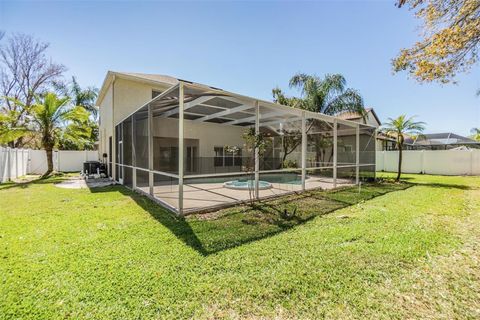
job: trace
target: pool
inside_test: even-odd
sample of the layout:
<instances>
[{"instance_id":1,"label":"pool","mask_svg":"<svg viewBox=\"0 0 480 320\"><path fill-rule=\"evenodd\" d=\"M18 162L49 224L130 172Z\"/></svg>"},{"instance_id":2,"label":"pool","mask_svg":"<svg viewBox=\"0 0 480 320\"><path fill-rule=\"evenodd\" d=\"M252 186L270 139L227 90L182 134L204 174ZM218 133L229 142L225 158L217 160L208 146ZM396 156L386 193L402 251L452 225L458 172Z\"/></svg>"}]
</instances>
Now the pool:
<instances>
[{"instance_id":1,"label":"pool","mask_svg":"<svg viewBox=\"0 0 480 320\"><path fill-rule=\"evenodd\" d=\"M231 181L228 181L224 183L224 187L229 189L240 190L244 190L253 189L255 181L253 180L235 180ZM271 183L270 183L266 181L261 181L260 179L259 184L259 190L263 190L268 189L272 187Z\"/></svg>"}]
</instances>

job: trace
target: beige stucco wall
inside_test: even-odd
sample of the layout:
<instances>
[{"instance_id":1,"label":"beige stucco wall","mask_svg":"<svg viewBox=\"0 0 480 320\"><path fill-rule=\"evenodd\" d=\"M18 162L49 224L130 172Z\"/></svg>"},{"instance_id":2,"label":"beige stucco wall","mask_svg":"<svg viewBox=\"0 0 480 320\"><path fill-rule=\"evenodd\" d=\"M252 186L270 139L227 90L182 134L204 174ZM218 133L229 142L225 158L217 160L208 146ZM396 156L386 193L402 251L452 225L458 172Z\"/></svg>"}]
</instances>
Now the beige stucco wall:
<instances>
[{"instance_id":1,"label":"beige stucco wall","mask_svg":"<svg viewBox=\"0 0 480 320\"><path fill-rule=\"evenodd\" d=\"M128 80L116 77L110 84L102 100L99 104L100 118L99 138L100 142L99 151L100 158L103 153L108 153L108 137L113 136L113 153L115 155L114 126L120 122L125 118L151 99L153 90L160 92L166 90L169 86L154 86L150 84ZM114 161L114 156L112 155Z\"/></svg>"},{"instance_id":2,"label":"beige stucco wall","mask_svg":"<svg viewBox=\"0 0 480 320\"><path fill-rule=\"evenodd\" d=\"M160 87L155 87L151 85L133 81L117 78L114 84L114 95L115 93L114 102L115 103L114 110L114 123L117 124L123 120L129 115L131 114L148 101L152 99L152 90L162 91L166 90L169 86Z\"/></svg>"},{"instance_id":3,"label":"beige stucco wall","mask_svg":"<svg viewBox=\"0 0 480 320\"><path fill-rule=\"evenodd\" d=\"M200 157L214 157L214 147L219 146L236 146L242 148L244 143L243 137L242 136L246 128L209 123L203 123L185 120L184 125L184 135L185 139L195 139L199 140L199 148L198 153ZM154 137L174 138L178 138L178 119L162 119L156 118L154 120L153 133ZM144 132L145 139L147 139L146 132Z\"/></svg>"},{"instance_id":4,"label":"beige stucco wall","mask_svg":"<svg viewBox=\"0 0 480 320\"><path fill-rule=\"evenodd\" d=\"M101 159L102 153L108 153L108 140L110 136L113 136L112 115L113 91L111 85L107 91L99 107L100 120L99 133L99 142L100 140L99 149L99 158Z\"/></svg>"}]
</instances>

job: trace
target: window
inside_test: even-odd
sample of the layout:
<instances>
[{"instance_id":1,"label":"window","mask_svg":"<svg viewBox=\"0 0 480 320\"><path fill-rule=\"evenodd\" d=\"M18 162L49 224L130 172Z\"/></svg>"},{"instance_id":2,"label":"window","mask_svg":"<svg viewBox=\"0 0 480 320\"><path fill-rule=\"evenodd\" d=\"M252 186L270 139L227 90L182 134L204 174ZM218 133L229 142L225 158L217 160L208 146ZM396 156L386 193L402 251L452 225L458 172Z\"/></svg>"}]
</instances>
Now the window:
<instances>
[{"instance_id":1,"label":"window","mask_svg":"<svg viewBox=\"0 0 480 320\"><path fill-rule=\"evenodd\" d=\"M344 151L347 152L352 152L352 145L345 145L344 147Z\"/></svg>"},{"instance_id":2,"label":"window","mask_svg":"<svg viewBox=\"0 0 480 320\"><path fill-rule=\"evenodd\" d=\"M219 167L224 166L224 148L222 147L214 147L214 155L215 153L214 160L214 165L215 167Z\"/></svg>"},{"instance_id":3,"label":"window","mask_svg":"<svg viewBox=\"0 0 480 320\"><path fill-rule=\"evenodd\" d=\"M214 167L223 167L242 166L242 149L237 147L233 148L236 150L229 150L224 147L214 147Z\"/></svg>"}]
</instances>

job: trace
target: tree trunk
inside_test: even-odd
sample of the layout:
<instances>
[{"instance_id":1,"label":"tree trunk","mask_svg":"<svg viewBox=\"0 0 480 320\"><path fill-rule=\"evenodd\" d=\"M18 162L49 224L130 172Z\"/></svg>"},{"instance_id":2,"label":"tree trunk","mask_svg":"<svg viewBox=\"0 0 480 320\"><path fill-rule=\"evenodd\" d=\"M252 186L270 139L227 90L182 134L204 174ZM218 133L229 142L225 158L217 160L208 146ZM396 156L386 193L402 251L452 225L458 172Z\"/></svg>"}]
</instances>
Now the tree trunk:
<instances>
[{"instance_id":1,"label":"tree trunk","mask_svg":"<svg viewBox=\"0 0 480 320\"><path fill-rule=\"evenodd\" d=\"M284 168L284 164L288 155L285 151L282 156L281 162L279 166L279 169L283 169Z\"/></svg>"},{"instance_id":2,"label":"tree trunk","mask_svg":"<svg viewBox=\"0 0 480 320\"><path fill-rule=\"evenodd\" d=\"M52 148L48 148L44 151L46 151L47 161L47 170L42 177L48 177L53 171L53 152Z\"/></svg>"},{"instance_id":3,"label":"tree trunk","mask_svg":"<svg viewBox=\"0 0 480 320\"><path fill-rule=\"evenodd\" d=\"M400 181L401 172L402 166L402 148L403 150L402 144L399 144L399 155L398 170L396 180L397 182Z\"/></svg>"}]
</instances>

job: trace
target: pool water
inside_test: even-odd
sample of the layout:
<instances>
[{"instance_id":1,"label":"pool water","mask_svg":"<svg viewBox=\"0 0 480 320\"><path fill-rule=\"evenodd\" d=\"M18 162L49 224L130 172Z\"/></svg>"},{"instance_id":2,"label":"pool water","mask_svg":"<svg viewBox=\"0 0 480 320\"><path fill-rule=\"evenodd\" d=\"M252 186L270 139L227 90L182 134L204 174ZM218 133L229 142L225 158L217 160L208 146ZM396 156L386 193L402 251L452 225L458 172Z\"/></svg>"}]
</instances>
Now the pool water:
<instances>
[{"instance_id":1,"label":"pool water","mask_svg":"<svg viewBox=\"0 0 480 320\"><path fill-rule=\"evenodd\" d=\"M233 189L244 190L253 189L255 181L253 180L232 180L234 181L229 181L224 183L224 187L226 188ZM259 190L262 190L271 188L272 186L269 182L265 181L259 181Z\"/></svg>"},{"instance_id":2,"label":"pool water","mask_svg":"<svg viewBox=\"0 0 480 320\"><path fill-rule=\"evenodd\" d=\"M264 173L260 174L260 180L267 183L274 184L272 183L288 184L297 185L301 185L301 175L297 173L293 172L285 172L283 173ZM244 182L248 180L254 181L253 174L249 176L245 175L241 176L219 177L210 177L190 179L186 179L185 182L186 184L209 183L221 183L225 185L226 181L227 182L237 181ZM245 183L245 190L248 190L248 185Z\"/></svg>"},{"instance_id":3,"label":"pool water","mask_svg":"<svg viewBox=\"0 0 480 320\"><path fill-rule=\"evenodd\" d=\"M277 183L288 184L301 185L301 175L294 173L274 173L272 174L261 174L260 177L263 181L267 181L271 183Z\"/></svg>"}]
</instances>

